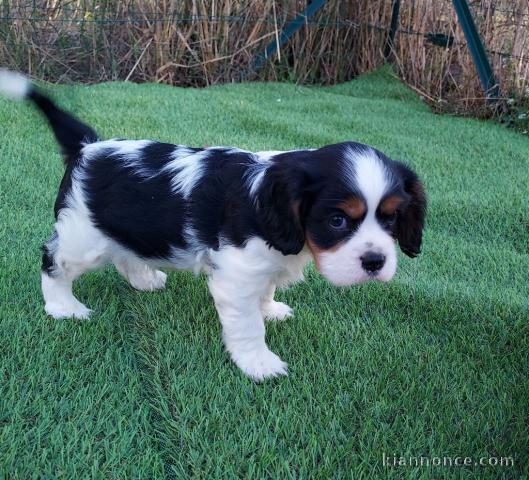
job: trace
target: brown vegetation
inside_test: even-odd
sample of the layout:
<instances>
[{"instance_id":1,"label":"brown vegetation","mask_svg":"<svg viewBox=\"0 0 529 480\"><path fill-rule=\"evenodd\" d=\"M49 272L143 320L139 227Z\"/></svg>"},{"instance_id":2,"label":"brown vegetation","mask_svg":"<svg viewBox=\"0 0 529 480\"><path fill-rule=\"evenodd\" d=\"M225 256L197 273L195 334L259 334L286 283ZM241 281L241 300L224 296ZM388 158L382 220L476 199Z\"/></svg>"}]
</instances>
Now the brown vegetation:
<instances>
[{"instance_id":1,"label":"brown vegetation","mask_svg":"<svg viewBox=\"0 0 529 480\"><path fill-rule=\"evenodd\" d=\"M283 0L264 0L244 2L229 0L164 0L160 1L140 0L14 0L0 3L0 64L52 82L97 82L107 80L155 81L177 85L201 86L244 79L291 80L302 83L330 84L344 81L381 65L391 17L392 0L329 1L258 73L251 70L252 63L269 42L276 41L285 24L306 7L307 1ZM418 0L413 2L403 1L394 54L394 59L400 75L431 104L460 113L488 114L476 72L450 0ZM527 0L475 0L469 2L489 55L504 96L524 96L529 85L529 6ZM449 47L436 45L426 37L435 33L441 44L449 38L453 44Z\"/></svg>"}]
</instances>

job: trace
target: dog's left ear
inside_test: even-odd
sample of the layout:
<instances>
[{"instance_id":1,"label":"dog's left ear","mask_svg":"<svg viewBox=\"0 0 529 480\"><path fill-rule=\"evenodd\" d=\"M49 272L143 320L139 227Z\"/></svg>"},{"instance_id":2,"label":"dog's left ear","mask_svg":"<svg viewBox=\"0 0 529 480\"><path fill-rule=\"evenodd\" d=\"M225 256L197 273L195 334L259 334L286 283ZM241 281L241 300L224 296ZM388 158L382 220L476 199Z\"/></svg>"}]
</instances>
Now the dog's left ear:
<instances>
[{"instance_id":1,"label":"dog's left ear","mask_svg":"<svg viewBox=\"0 0 529 480\"><path fill-rule=\"evenodd\" d=\"M415 173L407 166L399 162L395 162L397 169L402 181L405 192L410 196L409 201L404 209L398 212L395 227L395 236L403 253L412 258L416 257L420 253L422 240L422 235L425 219L427 202L423 184Z\"/></svg>"},{"instance_id":2,"label":"dog's left ear","mask_svg":"<svg viewBox=\"0 0 529 480\"><path fill-rule=\"evenodd\" d=\"M299 164L295 165L286 158L279 161L267 169L257 194L256 202L258 223L268 244L285 255L298 254L302 249L305 243L305 236L303 224L303 218L306 205L306 194L305 187L310 183L309 176Z\"/></svg>"}]
</instances>

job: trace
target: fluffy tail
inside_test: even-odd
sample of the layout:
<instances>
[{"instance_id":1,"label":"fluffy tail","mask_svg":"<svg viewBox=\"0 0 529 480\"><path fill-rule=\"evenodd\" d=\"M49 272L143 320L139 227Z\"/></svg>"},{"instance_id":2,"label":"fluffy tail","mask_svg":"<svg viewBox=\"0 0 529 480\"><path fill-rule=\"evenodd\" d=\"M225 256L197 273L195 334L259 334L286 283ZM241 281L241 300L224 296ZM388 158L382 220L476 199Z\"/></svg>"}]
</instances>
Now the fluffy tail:
<instances>
[{"instance_id":1,"label":"fluffy tail","mask_svg":"<svg viewBox=\"0 0 529 480\"><path fill-rule=\"evenodd\" d=\"M94 130L80 121L70 114L58 108L51 99L38 91L28 78L21 74L3 69L0 69L0 94L14 100L20 100L29 99L37 106L47 119L52 129L65 157L65 164L78 156L80 150L84 145L98 141L98 137Z\"/></svg>"}]
</instances>

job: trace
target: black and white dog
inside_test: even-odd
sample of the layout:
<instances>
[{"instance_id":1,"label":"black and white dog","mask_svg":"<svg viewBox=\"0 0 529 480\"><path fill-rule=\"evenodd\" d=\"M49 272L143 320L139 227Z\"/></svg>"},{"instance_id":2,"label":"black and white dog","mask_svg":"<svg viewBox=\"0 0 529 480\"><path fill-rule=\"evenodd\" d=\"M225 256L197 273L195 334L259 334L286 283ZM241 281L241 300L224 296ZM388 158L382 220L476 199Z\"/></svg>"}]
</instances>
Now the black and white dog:
<instances>
[{"instance_id":1,"label":"black and white dog","mask_svg":"<svg viewBox=\"0 0 529 480\"><path fill-rule=\"evenodd\" d=\"M420 250L426 205L422 184L413 170L370 147L352 141L308 150L252 152L230 147L195 148L146 140L100 140L92 129L58 108L25 77L14 72L0 71L0 93L15 99L29 98L46 117L62 149L66 169L55 204L55 232L43 248L42 287L46 312L54 318L70 317L87 318L90 312L72 293L72 282L85 272L112 262L120 273L137 290L153 290L165 287L166 275L159 268L181 269L207 273L209 288L222 324L224 342L233 360L244 373L256 380L287 374L287 366L265 343L265 319L280 320L292 315L291 307L274 300L275 288L302 279L304 266L313 259L318 270L334 285L347 286L371 280L388 281L394 276L397 264L396 241L408 256L415 257Z\"/></svg>"}]
</instances>

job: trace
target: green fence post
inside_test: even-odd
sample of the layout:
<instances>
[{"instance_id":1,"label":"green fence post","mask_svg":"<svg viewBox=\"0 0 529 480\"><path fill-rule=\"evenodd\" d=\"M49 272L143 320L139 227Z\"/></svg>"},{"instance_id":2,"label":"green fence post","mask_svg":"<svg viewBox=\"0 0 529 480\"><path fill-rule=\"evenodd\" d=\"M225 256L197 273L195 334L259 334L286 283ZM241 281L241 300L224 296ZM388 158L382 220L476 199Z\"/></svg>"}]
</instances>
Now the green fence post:
<instances>
[{"instance_id":1,"label":"green fence post","mask_svg":"<svg viewBox=\"0 0 529 480\"><path fill-rule=\"evenodd\" d=\"M499 86L495 79L487 54L476 27L466 0L452 0L470 50L474 63L476 66L483 90L488 101L494 101L498 99L500 95Z\"/></svg>"},{"instance_id":2,"label":"green fence post","mask_svg":"<svg viewBox=\"0 0 529 480\"><path fill-rule=\"evenodd\" d=\"M254 72L262 68L269 57L276 53L278 47L286 43L290 38L295 33L304 25L306 21L325 5L326 0L313 0L305 9L302 13L298 14L295 18L286 24L279 37L278 42L272 41L266 48L264 52L256 57L247 74Z\"/></svg>"},{"instance_id":3,"label":"green fence post","mask_svg":"<svg viewBox=\"0 0 529 480\"><path fill-rule=\"evenodd\" d=\"M398 27L398 23L400 8L400 0L393 0L392 15L390 29L387 41L385 48L384 55L385 60L388 61L392 54L394 47L394 40L396 32Z\"/></svg>"}]
</instances>

